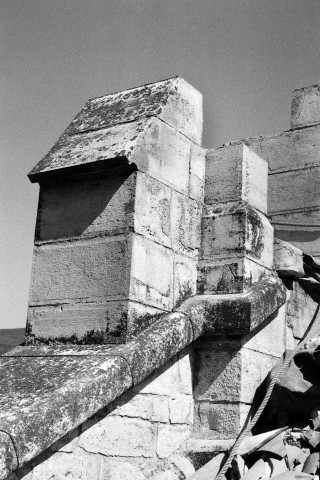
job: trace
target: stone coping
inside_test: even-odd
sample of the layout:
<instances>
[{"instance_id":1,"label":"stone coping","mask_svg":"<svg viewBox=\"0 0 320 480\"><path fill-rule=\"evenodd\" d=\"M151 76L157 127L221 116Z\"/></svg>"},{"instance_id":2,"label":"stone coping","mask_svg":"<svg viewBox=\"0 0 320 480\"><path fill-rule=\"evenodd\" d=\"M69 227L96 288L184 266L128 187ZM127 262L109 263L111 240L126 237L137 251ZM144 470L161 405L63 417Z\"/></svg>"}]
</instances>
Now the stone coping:
<instances>
[{"instance_id":1,"label":"stone coping","mask_svg":"<svg viewBox=\"0 0 320 480\"><path fill-rule=\"evenodd\" d=\"M201 145L202 131L202 94L180 77L173 78L89 100L45 157L27 174L31 182L35 182L47 180L57 175L67 175L71 173L84 174L96 171L114 171L120 168L128 168L132 162L132 150L136 149L141 139L141 135L147 132L153 119L165 124L198 145Z\"/></svg>"},{"instance_id":2,"label":"stone coping","mask_svg":"<svg viewBox=\"0 0 320 480\"><path fill-rule=\"evenodd\" d=\"M78 345L54 346L18 347L0 356L0 480L4 479L14 470L22 466L97 412L130 388L138 384L193 341L200 336L220 333L245 334L259 326L285 302L285 289L277 278L270 277L254 286L248 293L229 295L199 295L191 298L180 307L179 311L165 315L127 344L119 345L76 346Z\"/></svg>"}]
</instances>

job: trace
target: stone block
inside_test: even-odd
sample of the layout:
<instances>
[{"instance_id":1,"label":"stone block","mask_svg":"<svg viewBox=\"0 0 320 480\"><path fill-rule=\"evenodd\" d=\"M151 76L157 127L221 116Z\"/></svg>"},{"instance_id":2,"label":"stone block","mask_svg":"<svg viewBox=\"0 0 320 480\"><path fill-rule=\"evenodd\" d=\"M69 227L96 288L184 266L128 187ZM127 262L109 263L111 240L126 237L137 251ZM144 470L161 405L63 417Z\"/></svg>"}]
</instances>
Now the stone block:
<instances>
[{"instance_id":1,"label":"stone block","mask_svg":"<svg viewBox=\"0 0 320 480\"><path fill-rule=\"evenodd\" d=\"M143 457L152 457L154 452L155 426L149 422L139 419L135 419L113 416L108 416L81 434L79 442L80 447L88 452L95 453L99 453L110 456Z\"/></svg>"},{"instance_id":2,"label":"stone block","mask_svg":"<svg viewBox=\"0 0 320 480\"><path fill-rule=\"evenodd\" d=\"M101 458L96 455L89 455L83 452L82 454L62 453L58 452L34 467L32 474L32 480L59 480L65 478L72 480L87 480L98 479L100 475L100 468Z\"/></svg>"},{"instance_id":3,"label":"stone block","mask_svg":"<svg viewBox=\"0 0 320 480\"><path fill-rule=\"evenodd\" d=\"M192 296L196 294L197 288L196 286L197 282L197 263L195 259L192 259L183 255L175 254L174 257L174 267L173 298L173 305L175 308L182 304L185 300Z\"/></svg>"},{"instance_id":4,"label":"stone block","mask_svg":"<svg viewBox=\"0 0 320 480\"><path fill-rule=\"evenodd\" d=\"M301 209L305 211L320 206L320 194L318 186L320 179L320 166L311 166L306 169L293 169L277 173L269 176L269 214L271 215L294 211ZM306 223L302 217L302 224ZM294 223L290 219L287 223Z\"/></svg>"},{"instance_id":5,"label":"stone block","mask_svg":"<svg viewBox=\"0 0 320 480\"><path fill-rule=\"evenodd\" d=\"M146 480L147 477L144 475L139 465L120 458L102 458L102 477L98 477L100 478L114 480Z\"/></svg>"},{"instance_id":6,"label":"stone block","mask_svg":"<svg viewBox=\"0 0 320 480\"><path fill-rule=\"evenodd\" d=\"M184 424L193 425L193 414L194 406L193 397L190 395L181 394L177 394L169 399L170 421L171 424Z\"/></svg>"},{"instance_id":7,"label":"stone block","mask_svg":"<svg viewBox=\"0 0 320 480\"><path fill-rule=\"evenodd\" d=\"M44 245L35 247L32 274L32 283L29 302L30 306L47 304L68 303L75 301L80 301L84 303L90 301L123 299L128 298L129 285L128 258L129 253L128 239L124 236L115 236L96 240Z\"/></svg>"},{"instance_id":8,"label":"stone block","mask_svg":"<svg viewBox=\"0 0 320 480\"><path fill-rule=\"evenodd\" d=\"M202 126L202 94L180 77L174 77L169 79L92 99L88 101L66 130L69 135L112 126L124 122L131 122L138 118L156 116L197 143L201 144Z\"/></svg>"},{"instance_id":9,"label":"stone block","mask_svg":"<svg viewBox=\"0 0 320 480\"><path fill-rule=\"evenodd\" d=\"M138 169L183 194L188 196L189 188L189 167L192 142L186 137L158 119L152 119L149 123L135 148L131 151L130 162L136 164Z\"/></svg>"},{"instance_id":10,"label":"stone block","mask_svg":"<svg viewBox=\"0 0 320 480\"><path fill-rule=\"evenodd\" d=\"M274 247L274 267L281 275L286 276L297 277L295 278L303 277L305 273L304 271L303 264L302 251L295 247L289 243L275 238Z\"/></svg>"},{"instance_id":11,"label":"stone block","mask_svg":"<svg viewBox=\"0 0 320 480\"><path fill-rule=\"evenodd\" d=\"M133 225L134 201L136 194L136 172L129 174L101 175L91 178L79 179L58 183L41 185L40 190L36 232L36 241L44 241L74 237L84 237L102 234L112 235L126 232Z\"/></svg>"},{"instance_id":12,"label":"stone block","mask_svg":"<svg viewBox=\"0 0 320 480\"><path fill-rule=\"evenodd\" d=\"M207 163L205 189L205 200L206 204L211 204L234 201L245 201L252 207L266 214L267 212L267 194L268 172L268 163L260 157L253 151L243 144L235 144L217 149L208 150L207 159Z\"/></svg>"},{"instance_id":13,"label":"stone block","mask_svg":"<svg viewBox=\"0 0 320 480\"><path fill-rule=\"evenodd\" d=\"M294 129L312 125L320 123L320 85L312 85L314 86L306 87L294 90L292 95L291 110L291 128Z\"/></svg>"},{"instance_id":14,"label":"stone block","mask_svg":"<svg viewBox=\"0 0 320 480\"><path fill-rule=\"evenodd\" d=\"M135 232L148 237L161 244L168 247L172 246L171 204L172 189L163 183L145 173L137 172L137 182L136 189L135 210L137 213L134 217L134 228Z\"/></svg>"},{"instance_id":15,"label":"stone block","mask_svg":"<svg viewBox=\"0 0 320 480\"><path fill-rule=\"evenodd\" d=\"M150 395L150 396L152 403L152 414L151 418L152 422L170 423L169 422L169 398L165 396L155 395Z\"/></svg>"},{"instance_id":16,"label":"stone block","mask_svg":"<svg viewBox=\"0 0 320 480\"><path fill-rule=\"evenodd\" d=\"M181 425L167 425L161 424L158 429L157 444L156 450L157 454L160 458L167 458L175 452L179 450L190 435L191 430L189 426Z\"/></svg>"},{"instance_id":17,"label":"stone block","mask_svg":"<svg viewBox=\"0 0 320 480\"><path fill-rule=\"evenodd\" d=\"M148 421L153 413L153 403L151 398L145 395L141 395L137 394L133 398L126 401L122 401L121 404L109 413L109 416L118 416L125 417L140 418Z\"/></svg>"},{"instance_id":18,"label":"stone block","mask_svg":"<svg viewBox=\"0 0 320 480\"><path fill-rule=\"evenodd\" d=\"M63 304L52 306L41 306L29 307L28 312L28 336L34 336L36 339L49 340L69 339L72 343L76 338L88 344L93 343L121 343L128 340L141 331L148 327L162 315L163 311L158 309L134 302L125 300L121 301L113 301L102 303L89 303Z\"/></svg>"},{"instance_id":19,"label":"stone block","mask_svg":"<svg viewBox=\"0 0 320 480\"><path fill-rule=\"evenodd\" d=\"M200 245L201 229L201 220L202 208L199 202L174 191L172 191L172 200L171 198L172 206L171 210L172 238L172 248L176 251L186 255L196 257L198 253Z\"/></svg>"},{"instance_id":20,"label":"stone block","mask_svg":"<svg viewBox=\"0 0 320 480\"><path fill-rule=\"evenodd\" d=\"M197 401L241 402L250 404L252 402L256 389L263 381L278 360L278 358L270 355L242 347L233 344L226 349L222 343L217 342L216 347L206 348L202 350L197 349L197 362L199 366L194 394Z\"/></svg>"},{"instance_id":21,"label":"stone block","mask_svg":"<svg viewBox=\"0 0 320 480\"><path fill-rule=\"evenodd\" d=\"M259 264L248 258L244 257L245 258L237 258L230 260L217 260L213 262L206 261L202 261L198 267L198 272L197 289L200 294L216 294L239 293L245 292L266 275L270 274L269 270Z\"/></svg>"},{"instance_id":22,"label":"stone block","mask_svg":"<svg viewBox=\"0 0 320 480\"><path fill-rule=\"evenodd\" d=\"M242 338L241 342L243 346L254 351L271 355L274 357L281 357L286 349L286 304L281 307L270 317L265 321L257 331Z\"/></svg>"},{"instance_id":23,"label":"stone block","mask_svg":"<svg viewBox=\"0 0 320 480\"><path fill-rule=\"evenodd\" d=\"M181 194L154 178L139 171L137 177L136 200L135 198L134 231L176 251L193 257L197 255L200 243L201 211L201 206L198 201Z\"/></svg>"},{"instance_id":24,"label":"stone block","mask_svg":"<svg viewBox=\"0 0 320 480\"><path fill-rule=\"evenodd\" d=\"M229 437L233 438L239 434L245 422L250 410L250 405L239 403L212 403L204 402L199 405L199 417L202 430L213 430L224 435L224 438Z\"/></svg>"},{"instance_id":25,"label":"stone block","mask_svg":"<svg viewBox=\"0 0 320 480\"><path fill-rule=\"evenodd\" d=\"M173 278L173 254L170 250L143 237L133 234L132 245L132 251L130 275L130 298L138 302L165 310L170 311L173 306L173 294L172 290Z\"/></svg>"},{"instance_id":26,"label":"stone block","mask_svg":"<svg viewBox=\"0 0 320 480\"><path fill-rule=\"evenodd\" d=\"M228 213L220 215L219 212L207 211L202 222L202 239L201 256L202 260L223 259L247 256L264 267L271 268L273 263L273 229L267 218L262 214L256 210L242 206L237 206Z\"/></svg>"}]
</instances>

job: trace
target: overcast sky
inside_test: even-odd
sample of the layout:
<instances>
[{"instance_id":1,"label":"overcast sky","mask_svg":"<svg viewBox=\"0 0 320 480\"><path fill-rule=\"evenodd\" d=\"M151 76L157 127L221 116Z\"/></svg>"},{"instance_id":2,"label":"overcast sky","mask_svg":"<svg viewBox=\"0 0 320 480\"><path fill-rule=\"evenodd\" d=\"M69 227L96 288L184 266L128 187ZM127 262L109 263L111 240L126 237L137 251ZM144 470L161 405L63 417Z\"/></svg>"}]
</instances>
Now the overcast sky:
<instances>
[{"instance_id":1,"label":"overcast sky","mask_svg":"<svg viewBox=\"0 0 320 480\"><path fill-rule=\"evenodd\" d=\"M0 328L25 327L38 189L27 180L27 173L51 147L88 98L152 82L179 74L204 94L204 146L218 146L226 142L246 137L279 132L289 128L291 92L296 88L320 82L320 0L45 0L0 0L0 47L1 63L0 80L1 198L0 221L0 299L1 305Z\"/></svg>"}]
</instances>

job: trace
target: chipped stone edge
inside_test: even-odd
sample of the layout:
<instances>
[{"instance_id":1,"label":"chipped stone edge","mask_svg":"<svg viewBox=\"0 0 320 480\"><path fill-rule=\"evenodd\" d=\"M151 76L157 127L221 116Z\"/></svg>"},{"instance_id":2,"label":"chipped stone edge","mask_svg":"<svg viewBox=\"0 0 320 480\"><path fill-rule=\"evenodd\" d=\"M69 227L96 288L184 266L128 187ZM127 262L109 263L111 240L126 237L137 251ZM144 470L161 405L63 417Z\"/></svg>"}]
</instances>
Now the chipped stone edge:
<instances>
[{"instance_id":1,"label":"chipped stone edge","mask_svg":"<svg viewBox=\"0 0 320 480\"><path fill-rule=\"evenodd\" d=\"M184 348L202 335L212 335L216 334L215 328L221 326L229 311L234 322L234 314L240 309L241 320L239 325L231 330L231 325L226 324L226 332L240 335L250 332L260 325L281 306L285 303L286 295L285 288L279 279L271 277L255 284L249 292L241 294L221 295L196 295L185 302L174 312L167 315L136 336L132 341L106 352L104 357L117 357L128 365L128 383L108 398L108 403L114 400L125 391L138 384ZM0 460L6 466L4 470L0 471L0 480L5 480L10 473L31 460L30 455L17 458L11 454L17 451L9 431L0 433L7 435L7 441L11 449L4 450L6 457ZM59 438L46 438L46 445L38 444L32 457L33 458L49 447L48 443L54 443ZM68 431L76 427L85 421L85 418L77 418L73 425L69 425ZM97 411L87 411L87 418L91 417ZM23 356L21 348L16 356ZM69 432L61 432L60 438Z\"/></svg>"}]
</instances>

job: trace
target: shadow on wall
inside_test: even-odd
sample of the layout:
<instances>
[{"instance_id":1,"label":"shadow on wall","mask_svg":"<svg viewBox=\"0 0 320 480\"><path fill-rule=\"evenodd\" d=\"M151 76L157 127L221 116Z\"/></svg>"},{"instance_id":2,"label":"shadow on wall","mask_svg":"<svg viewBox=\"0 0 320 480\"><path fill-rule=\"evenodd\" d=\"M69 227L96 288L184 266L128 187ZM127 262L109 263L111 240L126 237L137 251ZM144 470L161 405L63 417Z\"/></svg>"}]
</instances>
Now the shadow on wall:
<instances>
[{"instance_id":1,"label":"shadow on wall","mask_svg":"<svg viewBox=\"0 0 320 480\"><path fill-rule=\"evenodd\" d=\"M122 233L127 230L133 211L136 173L131 171L119 174L93 176L89 181L87 176L83 181L77 179L51 184L42 184L40 190L37 222L36 227L36 241L45 241L84 235L96 234L103 231L112 234Z\"/></svg>"}]
</instances>

